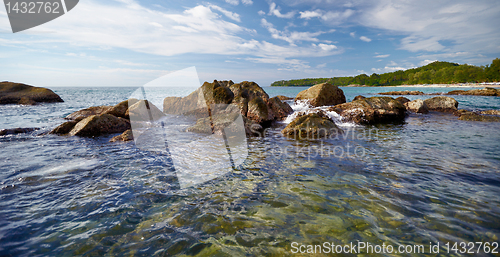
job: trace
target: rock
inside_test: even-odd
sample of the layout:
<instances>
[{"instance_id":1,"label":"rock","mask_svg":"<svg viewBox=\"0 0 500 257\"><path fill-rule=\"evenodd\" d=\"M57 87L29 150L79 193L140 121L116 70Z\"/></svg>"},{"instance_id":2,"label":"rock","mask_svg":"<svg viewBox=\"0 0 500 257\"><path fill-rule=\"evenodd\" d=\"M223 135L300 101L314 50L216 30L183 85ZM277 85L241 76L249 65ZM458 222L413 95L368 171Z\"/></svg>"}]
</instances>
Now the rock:
<instances>
[{"instance_id":1,"label":"rock","mask_svg":"<svg viewBox=\"0 0 500 257\"><path fill-rule=\"evenodd\" d=\"M112 107L103 113L107 113L110 114L114 116L128 119L127 112L128 108L138 102L139 100L134 98L130 98L132 99L125 100Z\"/></svg>"},{"instance_id":2,"label":"rock","mask_svg":"<svg viewBox=\"0 0 500 257\"><path fill-rule=\"evenodd\" d=\"M412 101L404 103L404 105L408 111L410 111L416 113L424 113L424 114L429 112L427 106L424 101L420 99L417 99Z\"/></svg>"},{"instance_id":3,"label":"rock","mask_svg":"<svg viewBox=\"0 0 500 257\"><path fill-rule=\"evenodd\" d=\"M283 135L297 139L317 139L327 137L331 135L335 135L342 132L328 116L324 112L320 111L321 112L300 115L290 123L281 131Z\"/></svg>"},{"instance_id":4,"label":"rock","mask_svg":"<svg viewBox=\"0 0 500 257\"><path fill-rule=\"evenodd\" d=\"M50 132L50 134L64 135L69 133L80 120L76 121L76 120L72 121L69 121L62 124L57 127Z\"/></svg>"},{"instance_id":5,"label":"rock","mask_svg":"<svg viewBox=\"0 0 500 257\"><path fill-rule=\"evenodd\" d=\"M230 125L239 117L239 112L233 113L218 113L210 117L198 119L195 125L188 128L187 131L191 132L200 133L210 134L214 133L218 133Z\"/></svg>"},{"instance_id":6,"label":"rock","mask_svg":"<svg viewBox=\"0 0 500 257\"><path fill-rule=\"evenodd\" d=\"M385 92L377 93L380 95L424 95L424 93L420 91L411 91L405 90L407 91L395 91Z\"/></svg>"},{"instance_id":7,"label":"rock","mask_svg":"<svg viewBox=\"0 0 500 257\"><path fill-rule=\"evenodd\" d=\"M487 111L483 111L479 112L482 114L491 115L500 115L500 110L485 110Z\"/></svg>"},{"instance_id":8,"label":"rock","mask_svg":"<svg viewBox=\"0 0 500 257\"><path fill-rule=\"evenodd\" d=\"M0 104L26 104L31 105L42 102L48 103L59 102L64 102L61 98L51 90L46 88L36 87L24 84L18 83L8 82L0 82Z\"/></svg>"},{"instance_id":9,"label":"rock","mask_svg":"<svg viewBox=\"0 0 500 257\"><path fill-rule=\"evenodd\" d=\"M458 103L456 100L450 97L442 96L437 96L439 97L435 97L428 99L424 100L424 102L427 106L428 110L432 111L447 112L453 113L457 111Z\"/></svg>"},{"instance_id":10,"label":"rock","mask_svg":"<svg viewBox=\"0 0 500 257\"><path fill-rule=\"evenodd\" d=\"M134 140L133 135L133 133L131 129L129 129L127 130L121 134L112 138L109 142L111 142L124 141L122 142L130 141Z\"/></svg>"},{"instance_id":11,"label":"rock","mask_svg":"<svg viewBox=\"0 0 500 257\"><path fill-rule=\"evenodd\" d=\"M12 129L1 129L0 132L0 136L9 135L20 134L32 132L41 129L39 128L14 128Z\"/></svg>"},{"instance_id":12,"label":"rock","mask_svg":"<svg viewBox=\"0 0 500 257\"><path fill-rule=\"evenodd\" d=\"M364 99L367 98L361 95L357 95L359 96L354 97L353 101Z\"/></svg>"},{"instance_id":13,"label":"rock","mask_svg":"<svg viewBox=\"0 0 500 257\"><path fill-rule=\"evenodd\" d=\"M407 98L405 97L397 97L395 100L399 101L401 104L405 104L406 103L411 101Z\"/></svg>"},{"instance_id":14,"label":"rock","mask_svg":"<svg viewBox=\"0 0 500 257\"><path fill-rule=\"evenodd\" d=\"M329 111L334 111L341 115L345 121L351 121L360 124L372 124L390 122L403 122L406 114L406 108L398 101L390 97L371 97L334 106L329 108Z\"/></svg>"},{"instance_id":15,"label":"rock","mask_svg":"<svg viewBox=\"0 0 500 257\"><path fill-rule=\"evenodd\" d=\"M228 114L236 112L241 114L245 123L245 127L247 132L255 128L269 125L271 121L284 119L294 111L287 103L284 103L276 97L270 99L267 93L256 83L246 81L236 84L231 81L215 81L211 83L206 82L198 89L186 97L168 97L164 99L164 112L168 114L185 115L195 116L199 120L196 125L190 128L189 131L198 131L206 134L208 130L206 125L209 119L209 115L220 114ZM248 133L252 135L257 133Z\"/></svg>"},{"instance_id":16,"label":"rock","mask_svg":"<svg viewBox=\"0 0 500 257\"><path fill-rule=\"evenodd\" d=\"M74 112L66 116L65 119L79 121L90 116L95 115L99 115L107 112L113 108L110 106L93 106L95 107L91 107Z\"/></svg>"},{"instance_id":17,"label":"rock","mask_svg":"<svg viewBox=\"0 0 500 257\"><path fill-rule=\"evenodd\" d=\"M293 110L288 103L284 102L283 102L277 97L273 97L268 100L268 105L273 113L276 120L284 120L289 115L293 113Z\"/></svg>"},{"instance_id":18,"label":"rock","mask_svg":"<svg viewBox=\"0 0 500 257\"><path fill-rule=\"evenodd\" d=\"M103 114L99 115L93 115L86 118L78 122L74 127L68 134L71 136L75 136L92 137L99 136L105 134L118 133L122 133L128 129L131 129L130 123L128 120L108 114Z\"/></svg>"},{"instance_id":19,"label":"rock","mask_svg":"<svg viewBox=\"0 0 500 257\"><path fill-rule=\"evenodd\" d=\"M466 90L468 91L462 90L456 90L446 93L446 95L467 95L486 96L500 96L500 91L499 89L491 88L485 87L487 88L480 89Z\"/></svg>"},{"instance_id":20,"label":"rock","mask_svg":"<svg viewBox=\"0 0 500 257\"><path fill-rule=\"evenodd\" d=\"M135 121L155 121L163 117L165 117L164 113L160 111L157 107L147 100L140 100L128 108L125 114L125 116L130 118L130 120Z\"/></svg>"},{"instance_id":21,"label":"rock","mask_svg":"<svg viewBox=\"0 0 500 257\"><path fill-rule=\"evenodd\" d=\"M282 101L289 100L293 100L294 98L281 95L277 95L279 96L275 96Z\"/></svg>"},{"instance_id":22,"label":"rock","mask_svg":"<svg viewBox=\"0 0 500 257\"><path fill-rule=\"evenodd\" d=\"M342 90L335 86L329 83L323 83L311 87L301 92L296 96L295 101L302 100L308 100L310 105L314 107L335 105L339 104L346 103L346 99L344 94Z\"/></svg>"},{"instance_id":23,"label":"rock","mask_svg":"<svg viewBox=\"0 0 500 257\"><path fill-rule=\"evenodd\" d=\"M467 111L463 111L461 110L459 120L468 121L472 121L491 122L500 122L500 116L482 115L473 112Z\"/></svg>"}]
</instances>

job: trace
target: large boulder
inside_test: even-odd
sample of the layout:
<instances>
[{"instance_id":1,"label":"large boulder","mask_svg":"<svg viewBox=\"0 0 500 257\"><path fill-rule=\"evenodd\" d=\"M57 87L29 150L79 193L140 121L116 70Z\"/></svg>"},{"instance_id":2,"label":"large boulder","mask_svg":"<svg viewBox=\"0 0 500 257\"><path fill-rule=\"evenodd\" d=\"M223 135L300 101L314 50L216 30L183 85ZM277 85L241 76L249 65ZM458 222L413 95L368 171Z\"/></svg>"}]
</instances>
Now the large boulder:
<instances>
[{"instance_id":1,"label":"large boulder","mask_svg":"<svg viewBox=\"0 0 500 257\"><path fill-rule=\"evenodd\" d=\"M456 100L450 97L442 96L437 96L439 97L435 97L428 99L424 100L424 102L429 110L432 111L447 112L454 113L457 111L458 103Z\"/></svg>"},{"instance_id":2,"label":"large boulder","mask_svg":"<svg viewBox=\"0 0 500 257\"><path fill-rule=\"evenodd\" d=\"M281 101L278 97L272 98L256 83L246 81L235 84L231 81L215 81L211 83L206 82L198 89L186 97L168 97L164 99L164 112L168 114L176 114L191 115L201 120L189 130L203 132L206 130L204 125L209 118L209 115L234 113L234 107L243 116L248 135L256 133L249 133L250 129L269 125L269 123L275 120L283 120L294 111L287 103Z\"/></svg>"},{"instance_id":3,"label":"large boulder","mask_svg":"<svg viewBox=\"0 0 500 257\"><path fill-rule=\"evenodd\" d=\"M456 90L448 92L446 95L468 95L487 96L500 96L500 91L499 89L491 88L485 87L487 88L480 89L466 90L468 91L462 90Z\"/></svg>"},{"instance_id":4,"label":"large boulder","mask_svg":"<svg viewBox=\"0 0 500 257\"><path fill-rule=\"evenodd\" d=\"M334 106L329 108L330 111L334 111L341 115L345 121L351 121L360 124L372 124L390 122L403 122L406 114L406 108L398 101L390 97L370 97Z\"/></svg>"},{"instance_id":5,"label":"large boulder","mask_svg":"<svg viewBox=\"0 0 500 257\"><path fill-rule=\"evenodd\" d=\"M125 113L125 116L130 118L131 121L155 121L161 118L165 117L165 114L161 111L153 104L149 101L147 100L139 100L134 104L129 107Z\"/></svg>"},{"instance_id":6,"label":"large boulder","mask_svg":"<svg viewBox=\"0 0 500 257\"><path fill-rule=\"evenodd\" d=\"M342 132L342 130L336 126L336 124L323 112L321 111L319 112L299 115L291 122L281 131L283 135L297 139L318 139L330 136L331 135L335 135Z\"/></svg>"},{"instance_id":7,"label":"large boulder","mask_svg":"<svg viewBox=\"0 0 500 257\"><path fill-rule=\"evenodd\" d=\"M46 88L36 87L24 84L18 83L9 82L3 81L5 82L0 82L0 104L20 104L31 105L42 102L49 103L60 102L64 102L59 96L51 90Z\"/></svg>"},{"instance_id":8,"label":"large boulder","mask_svg":"<svg viewBox=\"0 0 500 257\"><path fill-rule=\"evenodd\" d=\"M73 128L67 135L73 136L92 137L99 136L104 134L121 133L131 128L130 123L128 120L108 114L103 114L99 115L93 115L86 118L77 123Z\"/></svg>"},{"instance_id":9,"label":"large boulder","mask_svg":"<svg viewBox=\"0 0 500 257\"><path fill-rule=\"evenodd\" d=\"M377 93L380 95L424 95L424 93L420 91L411 91L405 90L407 91L395 91L385 92Z\"/></svg>"},{"instance_id":10,"label":"large boulder","mask_svg":"<svg viewBox=\"0 0 500 257\"><path fill-rule=\"evenodd\" d=\"M107 112L113 108L112 106L94 106L88 108L77 111L74 112L66 116L65 119L77 121L79 121L90 116L95 115L99 115Z\"/></svg>"},{"instance_id":11,"label":"large boulder","mask_svg":"<svg viewBox=\"0 0 500 257\"><path fill-rule=\"evenodd\" d=\"M129 117L127 114L127 112L128 108L138 102L140 100L133 98L129 98L131 99L125 100L117 104L106 111L104 112L114 116L128 119Z\"/></svg>"},{"instance_id":12,"label":"large boulder","mask_svg":"<svg viewBox=\"0 0 500 257\"><path fill-rule=\"evenodd\" d=\"M416 113L428 113L429 111L424 101L420 99L418 99L404 103L405 108L409 111Z\"/></svg>"},{"instance_id":13,"label":"large boulder","mask_svg":"<svg viewBox=\"0 0 500 257\"><path fill-rule=\"evenodd\" d=\"M301 92L296 96L295 101L302 100L308 100L310 105L314 107L335 105L339 104L346 103L346 99L344 94L342 90L335 86L329 83L323 83L311 87Z\"/></svg>"}]
</instances>

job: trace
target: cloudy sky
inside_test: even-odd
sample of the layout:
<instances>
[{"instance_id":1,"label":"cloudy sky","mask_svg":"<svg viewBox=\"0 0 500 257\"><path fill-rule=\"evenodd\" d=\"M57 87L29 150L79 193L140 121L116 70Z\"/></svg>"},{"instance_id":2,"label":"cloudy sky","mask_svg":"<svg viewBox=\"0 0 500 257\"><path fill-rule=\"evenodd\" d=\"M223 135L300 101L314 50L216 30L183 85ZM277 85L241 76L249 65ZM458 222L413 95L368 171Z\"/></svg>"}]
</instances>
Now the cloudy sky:
<instances>
[{"instance_id":1,"label":"cloudy sky","mask_svg":"<svg viewBox=\"0 0 500 257\"><path fill-rule=\"evenodd\" d=\"M326 0L284 0L280 1L234 0L203 1L139 0L81 0L75 8L62 17L27 31L12 33L5 9L0 7L0 81L6 80L47 87L68 86L140 86L164 74L195 66L202 81L231 79L236 82L246 80L255 81L264 87L277 80L310 77L327 77L379 73L417 67L436 60L483 65L490 64L492 59L500 57L500 1L422 0L418 1L396 0L354 0L348 1Z\"/></svg>"}]
</instances>

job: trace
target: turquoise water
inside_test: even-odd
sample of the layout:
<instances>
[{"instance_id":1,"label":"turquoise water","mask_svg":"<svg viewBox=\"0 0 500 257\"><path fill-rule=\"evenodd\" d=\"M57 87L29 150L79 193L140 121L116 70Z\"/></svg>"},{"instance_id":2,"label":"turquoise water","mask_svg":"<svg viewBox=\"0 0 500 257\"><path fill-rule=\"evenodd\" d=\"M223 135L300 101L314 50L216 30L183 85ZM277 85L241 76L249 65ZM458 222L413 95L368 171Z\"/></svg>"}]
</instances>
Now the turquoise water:
<instances>
[{"instance_id":1,"label":"turquoise water","mask_svg":"<svg viewBox=\"0 0 500 257\"><path fill-rule=\"evenodd\" d=\"M113 135L94 139L41 135L63 122L64 116L76 110L96 105L111 105L127 98L136 88L55 88L66 103L32 106L0 106L0 128L27 127L41 127L40 131L29 134L0 137L2 167L0 174L0 255L24 256L115 255L170 255L227 256L292 255L292 243L309 244L363 242L382 245L426 245L440 243L440 255L460 255L447 252L446 243L465 242L500 242L500 146L499 124L461 121L449 114L409 115L403 124L345 127L345 137L316 141L296 141L282 137L280 131L286 124L276 123L264 137L249 138L249 156L241 167L223 176L192 188L180 189L169 156L137 149L133 143L107 143ZM499 97L455 96L462 109L500 109ZM349 102L357 95L370 96L382 91L403 90L420 90L427 93L449 91L454 88L342 88ZM304 88L264 88L271 95L294 96ZM171 95L187 95L188 91L177 89ZM411 99L429 96L407 96Z\"/></svg>"}]
</instances>

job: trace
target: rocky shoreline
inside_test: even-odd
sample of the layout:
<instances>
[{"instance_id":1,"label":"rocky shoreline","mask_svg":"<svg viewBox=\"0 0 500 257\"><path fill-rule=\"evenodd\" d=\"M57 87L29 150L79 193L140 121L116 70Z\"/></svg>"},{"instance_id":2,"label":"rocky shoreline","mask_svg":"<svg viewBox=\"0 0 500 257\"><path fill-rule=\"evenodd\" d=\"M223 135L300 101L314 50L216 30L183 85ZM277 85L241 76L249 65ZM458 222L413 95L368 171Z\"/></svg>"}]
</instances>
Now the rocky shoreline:
<instances>
[{"instance_id":1,"label":"rocky shoreline","mask_svg":"<svg viewBox=\"0 0 500 257\"><path fill-rule=\"evenodd\" d=\"M220 133L242 115L246 136L258 136L262 130L271 126L274 122L286 119L293 111L289 104L284 101L293 99L285 96L270 97L263 88L254 82L215 81L206 83L186 97L166 97L163 101L164 106L162 111L149 101L130 98L113 106L94 106L74 112L66 116L67 121L53 129L50 134L65 136L97 137L102 135L119 134L111 139L110 142L133 140L132 120L141 127L162 119L166 114L192 117L195 122L184 131L188 132L214 134ZM283 136L304 139L327 137L344 132L335 123L335 119L366 126L383 123L402 123L409 113L427 114L434 112L441 112L453 114L460 120L471 121L500 122L500 110L471 111L458 109L458 102L453 98L442 95L425 100L417 99L412 101L400 95L427 95L419 91L397 91L378 93L382 95L397 95L401 97L376 96L370 97L358 96L348 103L342 89L329 83L322 83L302 91L294 98L294 102L304 102L311 106L310 110L294 114L294 118L282 131ZM445 95L497 95L500 90L489 88L464 91L451 91ZM19 128L10 130L2 130L0 135L5 135L30 132L37 128Z\"/></svg>"}]
</instances>

